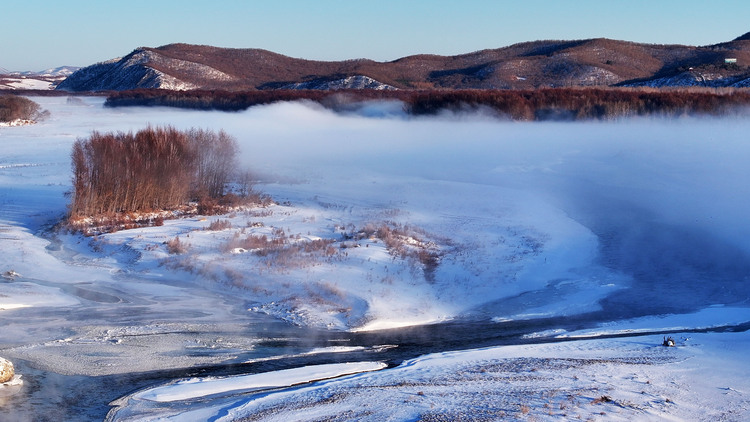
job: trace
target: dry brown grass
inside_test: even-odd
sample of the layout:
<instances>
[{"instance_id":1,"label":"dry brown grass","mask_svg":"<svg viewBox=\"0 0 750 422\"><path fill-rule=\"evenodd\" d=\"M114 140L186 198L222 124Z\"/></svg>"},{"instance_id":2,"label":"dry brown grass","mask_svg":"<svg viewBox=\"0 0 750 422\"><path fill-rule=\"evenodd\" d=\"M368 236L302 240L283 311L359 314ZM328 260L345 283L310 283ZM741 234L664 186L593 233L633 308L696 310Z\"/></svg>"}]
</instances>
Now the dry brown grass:
<instances>
[{"instance_id":1,"label":"dry brown grass","mask_svg":"<svg viewBox=\"0 0 750 422\"><path fill-rule=\"evenodd\" d=\"M218 231L225 230L233 227L231 221L227 220L218 219L213 221L205 228L205 230L214 231Z\"/></svg>"},{"instance_id":2,"label":"dry brown grass","mask_svg":"<svg viewBox=\"0 0 750 422\"><path fill-rule=\"evenodd\" d=\"M423 230L417 227L390 222L377 223L368 223L358 231L347 236L352 239L357 240L368 238L380 239L385 245L387 250L392 256L409 261L414 265L420 267L427 281L434 282L435 272L439 264L442 252L438 242L446 245L450 242L446 239L437 240Z\"/></svg>"},{"instance_id":3,"label":"dry brown grass","mask_svg":"<svg viewBox=\"0 0 750 422\"><path fill-rule=\"evenodd\" d=\"M169 240L165 242L167 248L168 254L183 254L187 252L190 246L188 243L181 241L179 237L174 238Z\"/></svg>"},{"instance_id":4,"label":"dry brown grass","mask_svg":"<svg viewBox=\"0 0 750 422\"><path fill-rule=\"evenodd\" d=\"M251 252L262 259L262 264L267 269L274 269L278 271L317 265L323 260L330 260L340 253L339 249L333 246L336 241L332 239L324 239L304 240L298 235L290 236L282 228L274 228L271 235L261 234L251 234L243 235L241 231L236 232L233 237L220 246L220 251L226 254L239 248Z\"/></svg>"}]
</instances>

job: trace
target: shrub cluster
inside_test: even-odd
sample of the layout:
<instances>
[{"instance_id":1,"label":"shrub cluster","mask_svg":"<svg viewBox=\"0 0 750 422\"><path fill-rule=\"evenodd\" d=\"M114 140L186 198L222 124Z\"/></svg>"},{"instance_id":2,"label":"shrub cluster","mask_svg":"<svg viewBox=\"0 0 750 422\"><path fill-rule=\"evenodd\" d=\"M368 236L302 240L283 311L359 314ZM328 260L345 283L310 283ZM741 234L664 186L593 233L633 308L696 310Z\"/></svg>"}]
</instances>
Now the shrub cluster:
<instances>
[{"instance_id":1,"label":"shrub cluster","mask_svg":"<svg viewBox=\"0 0 750 422\"><path fill-rule=\"evenodd\" d=\"M17 120L37 120L45 115L38 104L26 98L13 95L0 95L0 122L11 122Z\"/></svg>"},{"instance_id":2,"label":"shrub cluster","mask_svg":"<svg viewBox=\"0 0 750 422\"><path fill-rule=\"evenodd\" d=\"M239 232L220 247L221 251L225 253L233 252L239 249L250 251L255 255L262 258L262 262L266 268L286 269L295 267L299 268L316 265L317 259L321 256L331 259L340 252L332 245L336 241L332 239L325 239L303 240L299 235L293 236L288 236L282 228L275 228L271 237L264 234L250 234L242 237Z\"/></svg>"},{"instance_id":3,"label":"shrub cluster","mask_svg":"<svg viewBox=\"0 0 750 422\"><path fill-rule=\"evenodd\" d=\"M421 265L425 278L429 282L435 282L435 272L440 262L441 254L440 248L435 242L423 239L427 234L422 230L418 228L393 222L379 224L367 223L360 231L346 237L355 239L370 238L376 238L383 241L388 251L392 256L417 262Z\"/></svg>"},{"instance_id":4,"label":"shrub cluster","mask_svg":"<svg viewBox=\"0 0 750 422\"><path fill-rule=\"evenodd\" d=\"M189 248L189 244L186 243L180 240L178 236L174 238L169 240L165 242L169 254L183 254L187 252Z\"/></svg>"},{"instance_id":5,"label":"shrub cluster","mask_svg":"<svg viewBox=\"0 0 750 422\"><path fill-rule=\"evenodd\" d=\"M198 129L180 131L171 127L157 128L150 127L135 133L105 133L93 132L90 137L76 140L72 150L73 186L73 199L70 209L72 218L96 215L174 209L193 200L214 199L223 197L225 187L235 169L238 147L235 139L222 131L217 133Z\"/></svg>"},{"instance_id":6,"label":"shrub cluster","mask_svg":"<svg viewBox=\"0 0 750 422\"><path fill-rule=\"evenodd\" d=\"M205 229L205 230L214 231L220 231L232 228L232 224L231 221L218 219L219 220L212 221Z\"/></svg>"}]
</instances>

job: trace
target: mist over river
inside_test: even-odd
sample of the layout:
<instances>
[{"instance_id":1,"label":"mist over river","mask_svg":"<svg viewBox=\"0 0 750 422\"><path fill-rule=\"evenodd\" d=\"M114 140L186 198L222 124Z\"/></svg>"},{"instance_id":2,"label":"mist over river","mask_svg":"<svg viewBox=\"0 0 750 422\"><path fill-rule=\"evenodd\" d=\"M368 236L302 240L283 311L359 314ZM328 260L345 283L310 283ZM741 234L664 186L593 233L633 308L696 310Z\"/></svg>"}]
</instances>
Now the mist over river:
<instances>
[{"instance_id":1,"label":"mist over river","mask_svg":"<svg viewBox=\"0 0 750 422\"><path fill-rule=\"evenodd\" d=\"M611 323L627 329L630 320L649 321L637 334L746 331L750 316L750 183L750 120L738 116L722 118L630 119L608 122L511 123L480 114L448 114L427 118L408 117L393 103L369 103L343 115L306 103L280 103L229 113L150 108L104 108L102 98L35 97L51 117L32 126L0 128L0 275L0 356L12 360L24 384L0 389L1 420L103 420L112 401L144 388L186 378L257 373L328 363L381 360L392 367L425 354L493 346L572 341L558 334L593 330ZM71 184L71 144L94 131L136 131L149 125L224 130L239 141L241 166L256 176L255 188L275 200L273 207L221 216L168 220L163 227L140 228L88 238L53 228L65 216ZM333 258L295 262L295 266L259 268L260 258L218 252L236 232L269 233L277 227L299 240L332 239L338 249ZM440 251L440 262L430 273L407 259L390 254L378 238L344 239L370 223L410 229L411 237ZM175 258L166 252L164 242L177 236L191 244L190 253ZM211 231L205 227L217 217L232 222L229 231ZM586 338L636 335L622 331L615 334L589 333ZM650 322L662 319L682 322L668 327Z\"/></svg>"}]
</instances>

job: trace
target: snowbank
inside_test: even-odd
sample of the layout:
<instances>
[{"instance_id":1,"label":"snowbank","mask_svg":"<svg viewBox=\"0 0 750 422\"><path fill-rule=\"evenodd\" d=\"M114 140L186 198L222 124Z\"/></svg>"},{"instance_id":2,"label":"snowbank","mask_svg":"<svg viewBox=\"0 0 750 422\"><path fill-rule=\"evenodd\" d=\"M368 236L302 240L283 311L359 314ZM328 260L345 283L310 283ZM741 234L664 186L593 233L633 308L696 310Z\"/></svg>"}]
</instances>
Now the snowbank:
<instances>
[{"instance_id":1,"label":"snowbank","mask_svg":"<svg viewBox=\"0 0 750 422\"><path fill-rule=\"evenodd\" d=\"M159 402L167 402L182 401L220 394L235 393L286 387L358 373L382 369L386 367L384 363L370 362L356 362L358 363L329 364L283 370L270 373L248 375L215 379L204 379L196 378L182 381L166 386L152 388L138 393L132 396L133 399L147 400Z\"/></svg>"},{"instance_id":2,"label":"snowbank","mask_svg":"<svg viewBox=\"0 0 750 422\"><path fill-rule=\"evenodd\" d=\"M312 384L260 393L249 392L232 398L207 396L214 390L205 388L212 380L189 380L140 392L119 401L120 407L110 413L109 420L176 420L193 417L223 421L233 421L249 417L257 421L312 420L339 418L367 421L390 420L460 420L468 418L556 420L592 419L623 420L745 420L749 415L750 367L741 351L750 346L750 335L746 333L698 334L680 340L676 348L660 346L661 336L500 347L433 354L410 360L397 367L347 378L316 382ZM305 374L310 368L253 375L252 379L278 379L282 385L290 374ZM163 404L147 403L145 397L159 398L158 393L169 394L176 388L181 389L173 396L164 396ZM176 402L177 398L199 397L201 401Z\"/></svg>"}]
</instances>

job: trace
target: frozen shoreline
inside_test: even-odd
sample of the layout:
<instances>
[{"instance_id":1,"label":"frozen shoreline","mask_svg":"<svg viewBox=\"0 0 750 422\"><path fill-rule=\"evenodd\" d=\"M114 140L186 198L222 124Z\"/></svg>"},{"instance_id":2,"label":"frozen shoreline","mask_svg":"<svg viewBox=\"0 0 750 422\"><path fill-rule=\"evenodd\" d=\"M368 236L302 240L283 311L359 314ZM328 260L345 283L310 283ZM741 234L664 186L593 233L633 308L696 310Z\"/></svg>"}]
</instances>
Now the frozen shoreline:
<instances>
[{"instance_id":1,"label":"frozen shoreline","mask_svg":"<svg viewBox=\"0 0 750 422\"><path fill-rule=\"evenodd\" d=\"M750 416L750 368L745 364L742 351L750 345L750 334L744 333L697 334L679 339L677 347L662 347L657 336L634 337L626 339L592 340L518 346L507 346L433 354L410 360L395 368L273 391L269 393L236 392L231 397L218 395L218 391L201 390L201 380L192 380L140 392L117 401L120 406L109 413L108 420L178 420L186 418L213 419L219 421L264 421L337 419L374 421L381 420L418 420L477 418L533 418L537 420L579 419L616 420L743 420ZM169 400L169 406L145 401L151 392L181 387L189 388L191 382L203 393L204 401L199 404L188 401ZM268 373L255 376L272 379L281 373ZM296 371L304 374L305 367Z\"/></svg>"}]
</instances>

